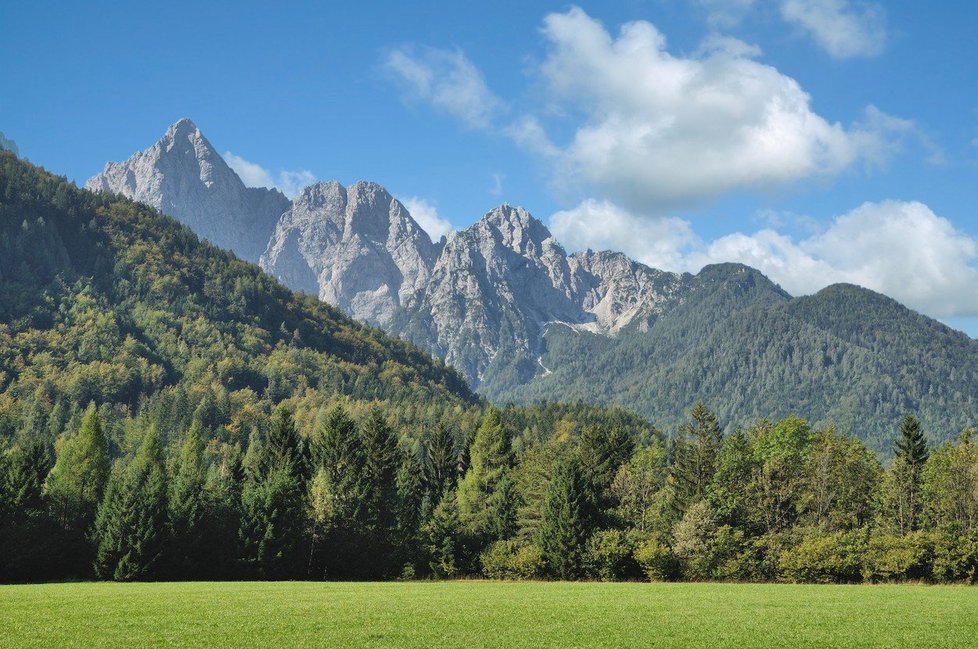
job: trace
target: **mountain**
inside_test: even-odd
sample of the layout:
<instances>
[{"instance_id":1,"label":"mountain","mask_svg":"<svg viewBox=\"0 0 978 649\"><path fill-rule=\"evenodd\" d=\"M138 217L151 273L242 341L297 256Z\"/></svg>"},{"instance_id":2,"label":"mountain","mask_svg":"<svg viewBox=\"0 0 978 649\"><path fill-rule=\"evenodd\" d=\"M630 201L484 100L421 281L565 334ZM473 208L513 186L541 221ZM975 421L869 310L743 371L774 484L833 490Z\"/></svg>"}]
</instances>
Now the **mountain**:
<instances>
[{"instance_id":1,"label":"mountain","mask_svg":"<svg viewBox=\"0 0 978 649\"><path fill-rule=\"evenodd\" d=\"M141 414L167 424L166 438L184 434L192 416L201 420L223 441L246 447L250 432L267 424L271 406L288 399L299 412L312 412L336 399L365 404L386 403L406 424L438 412L466 412L478 403L461 376L417 347L359 323L312 296L294 294L259 268L197 238L190 229L146 206L114 195L86 192L7 153L0 153L0 440L19 435L51 442L89 402L98 403L110 424ZM113 429L115 444L125 444L125 428Z\"/></svg>"},{"instance_id":2,"label":"mountain","mask_svg":"<svg viewBox=\"0 0 978 649\"><path fill-rule=\"evenodd\" d=\"M853 286L832 286L813 296L793 298L757 270L737 264L710 265L695 275L658 271L612 251L567 253L544 225L519 206L500 205L469 226L433 243L401 204L378 184L362 182L347 187L331 181L306 188L268 230L261 266L292 288L312 294L354 316L424 348L458 369L474 388L495 402L580 401L625 405L666 428L673 428L696 401L705 401L732 428L761 416L776 417L797 414L821 424L833 423L887 451L889 437L903 413L916 411L935 438L950 438L974 423L978 405L978 342L879 295ZM176 186L193 185L197 167L175 168L166 182ZM235 210L230 204L215 208L213 220L219 223ZM220 182L237 187L241 181L232 173ZM214 196L235 195L221 189Z\"/></svg>"},{"instance_id":3,"label":"mountain","mask_svg":"<svg viewBox=\"0 0 978 649\"><path fill-rule=\"evenodd\" d=\"M232 251L245 260L257 262L267 244L269 235L278 219L289 207L289 201L281 192L271 189L246 187L191 120L181 119L170 127L162 138L150 148L134 154L123 163L108 162L101 173L86 182L85 188L94 191L110 191L149 205L189 226L200 236L218 246Z\"/></svg>"},{"instance_id":4,"label":"mountain","mask_svg":"<svg viewBox=\"0 0 978 649\"><path fill-rule=\"evenodd\" d=\"M356 318L374 324L387 325L398 308L415 306L420 292L424 290L439 249L398 201L379 185L363 182L345 188L336 181L317 183L304 189L278 221L260 261L261 267L297 291L301 290L339 307Z\"/></svg>"}]
</instances>

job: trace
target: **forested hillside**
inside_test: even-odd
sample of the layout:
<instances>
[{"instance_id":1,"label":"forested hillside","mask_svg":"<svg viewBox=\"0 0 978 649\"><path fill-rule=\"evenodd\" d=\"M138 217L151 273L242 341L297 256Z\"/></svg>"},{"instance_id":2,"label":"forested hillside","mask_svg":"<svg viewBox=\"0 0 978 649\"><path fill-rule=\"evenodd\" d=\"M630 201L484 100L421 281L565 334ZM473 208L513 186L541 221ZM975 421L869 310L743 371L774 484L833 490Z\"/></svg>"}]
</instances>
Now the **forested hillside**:
<instances>
[{"instance_id":1,"label":"forested hillside","mask_svg":"<svg viewBox=\"0 0 978 649\"><path fill-rule=\"evenodd\" d=\"M4 153L0 182L0 437L51 442L67 427L77 424L80 410L93 401L101 405L114 444L125 445L124 434L114 424L135 411L157 422L165 439L188 426L193 413L200 410L207 425L225 441L246 442L251 431L265 427L270 405L294 397L310 409L338 396L396 404L405 420L427 418L426 409L464 410L477 402L458 373L411 345L355 322L314 298L293 294L254 266L200 240L187 228L141 204L86 192Z\"/></svg>"},{"instance_id":2,"label":"forested hillside","mask_svg":"<svg viewBox=\"0 0 978 649\"><path fill-rule=\"evenodd\" d=\"M634 328L613 338L587 333L558 324L548 326L541 362L549 372L515 388L488 390L490 399L526 403L539 399L586 399L592 402L622 404L670 430L682 419L684 411L700 400L713 407L728 427L749 426L759 415L776 418L798 415L821 425L833 425L866 441L873 449L888 455L890 440L905 412L915 412L937 439L953 439L959 431L978 422L978 341L908 309L888 297L851 285L833 285L812 296L792 299L756 270L732 264L706 268L696 279L700 285L643 331Z\"/></svg>"}]
</instances>

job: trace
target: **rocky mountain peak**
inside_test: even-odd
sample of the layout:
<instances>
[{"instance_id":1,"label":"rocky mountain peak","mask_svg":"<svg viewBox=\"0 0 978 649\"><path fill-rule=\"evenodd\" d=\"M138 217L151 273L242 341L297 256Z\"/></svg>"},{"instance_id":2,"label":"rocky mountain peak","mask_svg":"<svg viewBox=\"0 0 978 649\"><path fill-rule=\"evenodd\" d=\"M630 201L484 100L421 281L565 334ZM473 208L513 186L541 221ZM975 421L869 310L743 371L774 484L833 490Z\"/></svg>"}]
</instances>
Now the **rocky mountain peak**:
<instances>
[{"instance_id":1,"label":"rocky mountain peak","mask_svg":"<svg viewBox=\"0 0 978 649\"><path fill-rule=\"evenodd\" d=\"M553 236L544 224L532 216L528 211L521 207L514 207L507 204L503 204L486 213L477 224L498 232L502 244L519 254L540 250L544 241L553 240Z\"/></svg>"},{"instance_id":2,"label":"rocky mountain peak","mask_svg":"<svg viewBox=\"0 0 978 649\"><path fill-rule=\"evenodd\" d=\"M110 191L150 205L190 226L198 234L216 245L232 250L246 260L257 261L279 216L289 207L289 201L280 191L261 188L248 188L222 158L196 125L190 119L182 118L169 127L162 138L149 148L134 154L122 163L108 162L102 172L87 181L84 188L95 191Z\"/></svg>"},{"instance_id":3,"label":"rocky mountain peak","mask_svg":"<svg viewBox=\"0 0 978 649\"><path fill-rule=\"evenodd\" d=\"M344 188L337 180L317 183L304 189L278 223L260 262L263 268L294 289L316 294L322 299L346 310L358 319L381 325L388 323L398 309L414 303L426 284L437 254L437 248L400 202L393 198L386 189L375 183L361 181Z\"/></svg>"}]
</instances>

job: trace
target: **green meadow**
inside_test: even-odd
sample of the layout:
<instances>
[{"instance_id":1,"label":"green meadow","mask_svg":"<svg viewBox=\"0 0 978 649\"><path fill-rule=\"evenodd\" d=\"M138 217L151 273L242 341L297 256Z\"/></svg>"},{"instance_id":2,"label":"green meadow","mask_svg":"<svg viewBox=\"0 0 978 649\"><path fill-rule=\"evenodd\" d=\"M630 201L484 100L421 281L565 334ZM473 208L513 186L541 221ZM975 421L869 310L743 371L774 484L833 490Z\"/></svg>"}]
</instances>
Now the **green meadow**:
<instances>
[{"instance_id":1,"label":"green meadow","mask_svg":"<svg viewBox=\"0 0 978 649\"><path fill-rule=\"evenodd\" d=\"M261 583L84 583L0 586L0 647L244 647L267 646L298 647L670 647L935 647L974 646L978 641L978 588L946 586L815 586L809 585L585 583L535 582L447 581L439 582L339 583L287 582Z\"/></svg>"}]
</instances>

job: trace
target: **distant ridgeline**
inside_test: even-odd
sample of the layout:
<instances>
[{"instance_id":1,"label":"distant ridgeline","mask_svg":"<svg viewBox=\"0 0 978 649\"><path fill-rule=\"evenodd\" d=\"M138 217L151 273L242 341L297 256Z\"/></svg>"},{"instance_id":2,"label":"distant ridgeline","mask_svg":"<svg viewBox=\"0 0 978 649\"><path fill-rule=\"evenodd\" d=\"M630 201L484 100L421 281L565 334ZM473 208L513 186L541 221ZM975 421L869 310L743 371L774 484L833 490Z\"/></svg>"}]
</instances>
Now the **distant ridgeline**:
<instances>
[{"instance_id":1,"label":"distant ridgeline","mask_svg":"<svg viewBox=\"0 0 978 649\"><path fill-rule=\"evenodd\" d=\"M110 163L85 185L88 189L117 192L151 205L192 227L197 234L258 264L292 289L315 295L350 315L417 344L456 368L478 392L495 402L581 401L621 405L673 430L693 404L701 400L717 411L729 432L763 417L801 416L861 438L877 451L889 454L889 441L905 412L915 412L937 439L953 439L959 430L978 423L978 342L877 293L851 285L834 285L810 297L792 298L757 270L738 264L709 265L696 275L666 272L648 267L614 251L566 253L544 224L519 207L500 205L469 226L433 243L402 204L376 183L361 182L345 187L334 181L313 183L291 201L275 190L246 187L190 119L176 122L156 144L121 163Z\"/></svg>"}]
</instances>

